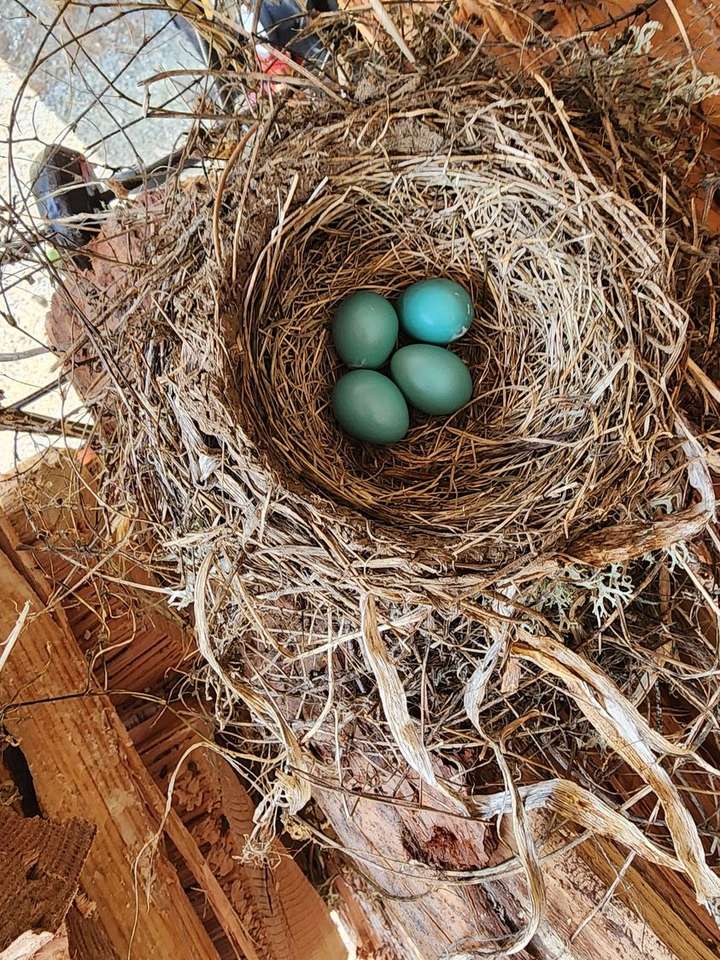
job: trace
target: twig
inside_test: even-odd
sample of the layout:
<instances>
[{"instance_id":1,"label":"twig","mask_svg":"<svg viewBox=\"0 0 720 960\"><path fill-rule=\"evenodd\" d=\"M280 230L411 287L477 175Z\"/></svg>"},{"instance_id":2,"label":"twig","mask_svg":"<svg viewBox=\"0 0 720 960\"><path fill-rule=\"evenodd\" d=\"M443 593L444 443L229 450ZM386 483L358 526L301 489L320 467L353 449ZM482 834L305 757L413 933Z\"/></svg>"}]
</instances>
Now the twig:
<instances>
[{"instance_id":1,"label":"twig","mask_svg":"<svg viewBox=\"0 0 720 960\"><path fill-rule=\"evenodd\" d=\"M377 20L398 47L410 64L415 65L416 61L414 54L412 53L395 23L387 11L381 0L370 0L370 5Z\"/></svg>"},{"instance_id":2,"label":"twig","mask_svg":"<svg viewBox=\"0 0 720 960\"><path fill-rule=\"evenodd\" d=\"M76 439L86 439L92 428L92 424L85 424L60 417L56 418L16 410L0 408L0 431L6 431L25 432L40 435L52 435L63 436Z\"/></svg>"}]
</instances>

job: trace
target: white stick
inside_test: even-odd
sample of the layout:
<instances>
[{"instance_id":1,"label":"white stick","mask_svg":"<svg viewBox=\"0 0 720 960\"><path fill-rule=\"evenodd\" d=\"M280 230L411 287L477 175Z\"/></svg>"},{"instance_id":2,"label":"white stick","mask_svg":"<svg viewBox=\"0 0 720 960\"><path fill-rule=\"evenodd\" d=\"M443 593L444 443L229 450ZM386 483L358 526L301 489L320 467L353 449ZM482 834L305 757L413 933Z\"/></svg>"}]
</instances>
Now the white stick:
<instances>
[{"instance_id":1,"label":"white stick","mask_svg":"<svg viewBox=\"0 0 720 960\"><path fill-rule=\"evenodd\" d=\"M26 601L22 611L17 619L16 623L2 647L2 652L0 652L0 672L2 670L9 657L12 650L25 624L30 608L30 601Z\"/></svg>"}]
</instances>

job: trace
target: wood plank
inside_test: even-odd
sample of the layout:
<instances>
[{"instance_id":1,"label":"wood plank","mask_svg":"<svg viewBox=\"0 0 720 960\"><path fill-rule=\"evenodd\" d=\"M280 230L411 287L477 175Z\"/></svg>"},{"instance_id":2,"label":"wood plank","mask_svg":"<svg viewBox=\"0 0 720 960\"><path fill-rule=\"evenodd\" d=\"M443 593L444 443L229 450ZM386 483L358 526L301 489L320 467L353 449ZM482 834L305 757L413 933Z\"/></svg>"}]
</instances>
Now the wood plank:
<instances>
[{"instance_id":1,"label":"wood plank","mask_svg":"<svg viewBox=\"0 0 720 960\"><path fill-rule=\"evenodd\" d=\"M122 718L134 706L132 692L158 692L169 676L181 663L190 661L194 651L192 634L164 602L164 595L102 580L103 569L88 577L86 548L96 560L91 548L96 536L97 509L92 488L97 461L86 462L86 455L52 452L22 465L20 475L0 478L0 543L43 600L52 605L52 616L74 634L83 652L91 654L98 682L113 695L113 701ZM117 561L113 573L144 586L151 585L146 572L130 564L121 567Z\"/></svg>"},{"instance_id":2,"label":"wood plank","mask_svg":"<svg viewBox=\"0 0 720 960\"><path fill-rule=\"evenodd\" d=\"M166 793L170 778L177 769L173 799L175 811L206 857L208 867L252 938L257 956L263 960L342 960L347 954L325 905L284 846L276 841L273 851L273 864L242 862L246 836L252 832L255 807L252 799L228 764L211 750L196 745L213 741L213 724L202 720L200 709L185 719L174 712L156 713L130 731L142 759L152 774L162 793ZM180 761L188 750L193 750L179 767Z\"/></svg>"},{"instance_id":3,"label":"wood plank","mask_svg":"<svg viewBox=\"0 0 720 960\"><path fill-rule=\"evenodd\" d=\"M655 876L655 884L651 885L634 864L625 871L622 881L615 887L615 896L637 915L644 920L659 939L668 946L679 960L716 960L720 953L720 942L709 933L701 922L689 927L675 909L678 897L678 878L671 876L668 882L661 884L659 876ZM601 838L595 838L577 850L595 874L608 886L614 882L627 857L611 843Z\"/></svg>"},{"instance_id":4,"label":"wood plank","mask_svg":"<svg viewBox=\"0 0 720 960\"><path fill-rule=\"evenodd\" d=\"M24 473L22 481L11 479L0 487L0 501L9 513L0 517L0 541L45 600L51 602L60 585L66 594L52 610L60 625L75 634L82 651L92 655L97 681L113 693L112 699L124 724L131 725L145 765L151 767L154 748L167 755L169 747L159 734L175 716L146 703L139 712L148 719L138 726L138 700L130 694L117 695L118 688L164 694L171 671L194 650L192 635L165 606L162 597L116 583L104 590L100 575L76 585L85 572L47 546L66 539L70 530L79 553L93 535L93 502L87 502L87 484L75 482L79 464L72 455L52 455ZM327 909L291 857L283 850L277 871L239 865L245 836L233 833L231 853L224 849L225 839L218 836L217 849L199 848L198 826L223 817L220 778L214 772L213 791L203 799L208 808L194 809L186 824L174 809L165 822L165 835L170 838L175 867L188 893L201 890L200 917L213 940L221 929L216 949L225 956L261 960L338 960L346 954ZM175 757L185 749L191 730L178 722ZM254 806L245 793L243 827L250 833ZM159 823L164 817L164 800L150 805ZM128 571L128 580L146 582L144 571ZM168 777L156 778L164 798ZM109 652L96 657L101 647ZM212 740L212 728L205 731ZM40 503L49 507L38 511Z\"/></svg>"},{"instance_id":5,"label":"wood plank","mask_svg":"<svg viewBox=\"0 0 720 960\"><path fill-rule=\"evenodd\" d=\"M158 849L151 866L146 857L136 865L136 859L153 841L158 820L150 813L164 802L135 753L134 748L108 697L99 691L88 674L87 665L73 635L44 610L44 604L4 551L0 555L0 636L8 635L26 601L31 604L31 614L0 675L0 701L5 704L5 728L19 741L30 768L41 807L48 817L76 817L97 824L97 836L80 879L83 891L99 908L97 915L110 943L121 956L134 958L171 957L175 960L217 960L217 955L164 853Z\"/></svg>"}]
</instances>

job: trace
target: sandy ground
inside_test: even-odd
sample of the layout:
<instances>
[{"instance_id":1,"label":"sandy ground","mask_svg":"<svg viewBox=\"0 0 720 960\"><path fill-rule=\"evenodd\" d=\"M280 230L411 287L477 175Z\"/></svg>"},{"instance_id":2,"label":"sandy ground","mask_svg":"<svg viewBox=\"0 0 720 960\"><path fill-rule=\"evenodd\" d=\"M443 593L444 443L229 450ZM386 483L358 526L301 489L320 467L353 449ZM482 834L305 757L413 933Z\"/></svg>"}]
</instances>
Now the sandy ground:
<instances>
[{"instance_id":1,"label":"sandy ground","mask_svg":"<svg viewBox=\"0 0 720 960\"><path fill-rule=\"evenodd\" d=\"M166 13L141 11L119 18L110 7L97 11L88 6L71 8L64 17L58 18L59 6L45 0L31 0L21 6L18 0L0 0L0 199L23 209L32 160L43 146L54 141L85 151L101 173L159 158L173 149L189 122L183 118L160 118L150 115L161 103L176 111L187 111L188 99L172 81L161 81L145 88L141 82L163 70L200 65L197 56ZM0 405L13 404L57 377L56 360L48 354L24 360L7 361L1 355L30 349L44 342L45 319L53 289L42 271L31 273L27 263L14 267L3 267L0 294ZM28 457L47 444L47 439L0 431L0 473L11 469L14 462ZM57 390L26 408L53 417L80 407L73 391Z\"/></svg>"}]
</instances>

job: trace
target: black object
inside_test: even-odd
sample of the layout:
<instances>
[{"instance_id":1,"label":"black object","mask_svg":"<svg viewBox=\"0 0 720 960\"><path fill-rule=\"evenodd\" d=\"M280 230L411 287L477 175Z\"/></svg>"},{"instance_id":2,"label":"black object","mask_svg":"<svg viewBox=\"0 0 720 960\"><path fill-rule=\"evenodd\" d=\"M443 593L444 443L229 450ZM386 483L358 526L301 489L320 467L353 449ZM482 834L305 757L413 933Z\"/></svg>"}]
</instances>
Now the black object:
<instances>
[{"instance_id":1,"label":"black object","mask_svg":"<svg viewBox=\"0 0 720 960\"><path fill-rule=\"evenodd\" d=\"M22 812L24 817L33 817L41 815L42 811L39 804L30 769L24 754L18 747L9 744L4 747L3 754L3 760L7 768L13 783L20 797Z\"/></svg>"},{"instance_id":2,"label":"black object","mask_svg":"<svg viewBox=\"0 0 720 960\"><path fill-rule=\"evenodd\" d=\"M73 248L83 247L97 233L98 224L93 222L93 217L105 210L114 196L113 192L101 190L94 181L93 173L85 157L77 151L53 143L44 149L36 158L31 169L31 191L37 202L40 214L50 227L48 238L58 245Z\"/></svg>"},{"instance_id":3,"label":"black object","mask_svg":"<svg viewBox=\"0 0 720 960\"><path fill-rule=\"evenodd\" d=\"M308 0L306 11L296 0L261 0L259 19L269 43L278 49L285 50L304 61L322 65L327 57L328 52L316 34L308 33L298 39L298 35L307 29L310 21L308 14L314 12L330 12L338 9L336 0Z\"/></svg>"},{"instance_id":4,"label":"black object","mask_svg":"<svg viewBox=\"0 0 720 960\"><path fill-rule=\"evenodd\" d=\"M259 12L259 22L268 41L275 48L287 51L304 60L315 61L321 51L320 42L316 36L309 35L299 40L295 38L307 27L307 17L305 13L294 0L262 0Z\"/></svg>"},{"instance_id":5,"label":"black object","mask_svg":"<svg viewBox=\"0 0 720 960\"><path fill-rule=\"evenodd\" d=\"M186 147L184 146L143 167L128 168L120 171L114 176L113 181L120 185L125 191L130 192L140 188L147 189L154 189L164 183L173 172L180 172L186 168L198 165L199 159L188 154Z\"/></svg>"}]
</instances>

